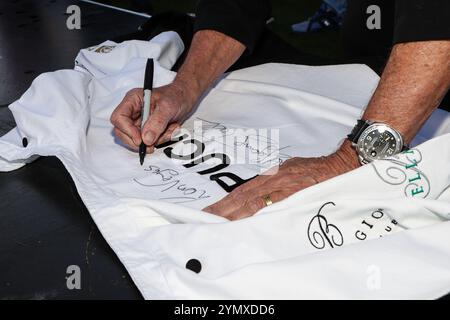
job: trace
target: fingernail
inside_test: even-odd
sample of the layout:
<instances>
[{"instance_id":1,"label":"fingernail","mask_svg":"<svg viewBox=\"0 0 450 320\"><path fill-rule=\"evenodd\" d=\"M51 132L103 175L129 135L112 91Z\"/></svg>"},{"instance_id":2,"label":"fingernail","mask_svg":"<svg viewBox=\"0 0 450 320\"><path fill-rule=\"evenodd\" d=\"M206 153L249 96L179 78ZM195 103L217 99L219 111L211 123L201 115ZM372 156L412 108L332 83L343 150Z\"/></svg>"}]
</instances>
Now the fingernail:
<instances>
[{"instance_id":1,"label":"fingernail","mask_svg":"<svg viewBox=\"0 0 450 320\"><path fill-rule=\"evenodd\" d=\"M151 145L152 144L154 139L154 135L150 132L147 132L144 137L144 139L147 145Z\"/></svg>"}]
</instances>

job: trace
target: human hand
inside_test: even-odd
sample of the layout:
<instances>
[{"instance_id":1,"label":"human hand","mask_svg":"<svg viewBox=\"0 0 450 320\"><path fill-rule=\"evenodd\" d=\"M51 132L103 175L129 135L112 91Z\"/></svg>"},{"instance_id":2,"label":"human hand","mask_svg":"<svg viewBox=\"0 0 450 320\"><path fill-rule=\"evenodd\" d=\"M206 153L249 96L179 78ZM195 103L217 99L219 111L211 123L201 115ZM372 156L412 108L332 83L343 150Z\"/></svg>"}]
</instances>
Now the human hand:
<instances>
[{"instance_id":1,"label":"human hand","mask_svg":"<svg viewBox=\"0 0 450 320\"><path fill-rule=\"evenodd\" d=\"M177 82L172 83L152 90L150 117L145 124L141 133L141 113L143 105L143 88L136 88L129 91L121 102L112 113L110 120L114 127L114 133L123 143L133 150L137 152L142 141L147 145L147 153L153 153L154 146L170 140L173 133L187 118L196 102L196 98L192 96L188 87Z\"/></svg>"},{"instance_id":2,"label":"human hand","mask_svg":"<svg viewBox=\"0 0 450 320\"><path fill-rule=\"evenodd\" d=\"M223 199L216 203L204 209L204 211L224 217L230 220L236 220L251 216L267 205L263 197L268 195L273 203L283 200L294 193L331 178L352 170L360 166L356 152L352 148L350 142L346 140L339 150L329 156L317 158L292 158L281 165L278 171L275 175L265 175L259 176L237 188Z\"/></svg>"}]
</instances>

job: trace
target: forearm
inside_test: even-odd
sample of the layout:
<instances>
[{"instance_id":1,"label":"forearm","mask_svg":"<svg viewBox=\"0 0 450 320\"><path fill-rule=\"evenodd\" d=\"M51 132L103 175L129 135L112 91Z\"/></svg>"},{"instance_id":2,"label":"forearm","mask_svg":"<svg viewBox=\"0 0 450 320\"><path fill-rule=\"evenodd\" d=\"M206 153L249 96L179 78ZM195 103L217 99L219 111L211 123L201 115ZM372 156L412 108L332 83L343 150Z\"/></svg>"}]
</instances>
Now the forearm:
<instances>
[{"instance_id":1,"label":"forearm","mask_svg":"<svg viewBox=\"0 0 450 320\"><path fill-rule=\"evenodd\" d=\"M449 88L450 84L450 41L428 41L424 42L414 42L395 45L393 49L379 84L363 116L364 119L386 123L401 133L406 143L410 143L432 113L439 105Z\"/></svg>"},{"instance_id":2,"label":"forearm","mask_svg":"<svg viewBox=\"0 0 450 320\"><path fill-rule=\"evenodd\" d=\"M192 41L191 46L185 61L181 67L174 81L175 83L179 84L188 91L187 96L190 98L188 104L192 107L206 90L241 56L245 49L244 45L230 37L218 32L210 30L203 30L195 33Z\"/></svg>"},{"instance_id":3,"label":"forearm","mask_svg":"<svg viewBox=\"0 0 450 320\"><path fill-rule=\"evenodd\" d=\"M363 115L363 119L386 123L401 133L406 143L409 144L432 113L439 105L449 88L450 84L450 41L430 41L399 44L394 47L379 84ZM344 172L359 166L358 156L350 141L346 139L334 156L336 167L345 168Z\"/></svg>"}]
</instances>

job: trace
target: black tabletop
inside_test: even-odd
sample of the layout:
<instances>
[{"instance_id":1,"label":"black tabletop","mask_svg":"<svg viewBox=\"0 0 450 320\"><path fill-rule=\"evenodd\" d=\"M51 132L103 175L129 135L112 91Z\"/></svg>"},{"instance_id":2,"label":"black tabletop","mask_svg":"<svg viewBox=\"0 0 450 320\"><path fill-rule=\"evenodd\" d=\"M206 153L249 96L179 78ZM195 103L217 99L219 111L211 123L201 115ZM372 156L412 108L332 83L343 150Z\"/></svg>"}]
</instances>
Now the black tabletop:
<instances>
[{"instance_id":1,"label":"black tabletop","mask_svg":"<svg viewBox=\"0 0 450 320\"><path fill-rule=\"evenodd\" d=\"M0 299L142 299L140 294L117 257L102 237L78 195L70 176L55 157L44 157L31 164L14 172L0 174ZM73 68L73 61L78 51L82 48L97 44L103 41L136 31L146 18L78 1L2 0L0 6L0 134L1 136L14 126L14 121L6 106L21 96L40 73L66 68ZM67 7L74 4L81 8L81 30L70 30L66 27ZM81 272L81 289L68 289L66 277L72 282L74 273L68 267L73 265L78 266Z\"/></svg>"}]
</instances>

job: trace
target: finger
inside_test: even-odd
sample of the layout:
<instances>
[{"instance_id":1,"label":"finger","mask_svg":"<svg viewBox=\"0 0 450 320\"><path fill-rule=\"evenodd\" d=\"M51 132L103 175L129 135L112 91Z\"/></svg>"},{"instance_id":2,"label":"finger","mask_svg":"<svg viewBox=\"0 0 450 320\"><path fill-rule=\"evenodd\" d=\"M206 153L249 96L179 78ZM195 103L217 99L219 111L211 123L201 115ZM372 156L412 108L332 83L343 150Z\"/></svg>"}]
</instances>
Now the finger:
<instances>
[{"instance_id":1,"label":"finger","mask_svg":"<svg viewBox=\"0 0 450 320\"><path fill-rule=\"evenodd\" d=\"M130 139L135 146L139 146L142 141L141 138L141 134L139 129L135 125L131 118L130 118L123 116L119 116L118 118L114 118L114 120L113 125L114 125L116 129L120 131Z\"/></svg>"},{"instance_id":2,"label":"finger","mask_svg":"<svg viewBox=\"0 0 450 320\"><path fill-rule=\"evenodd\" d=\"M129 115L133 118L135 119L140 116L140 114L142 110L144 99L143 100L144 96L143 88L137 88L130 90L126 95L124 99L124 103L125 101L130 103L132 108L131 109L127 109L130 113ZM126 112L126 109L122 111Z\"/></svg>"},{"instance_id":3,"label":"finger","mask_svg":"<svg viewBox=\"0 0 450 320\"><path fill-rule=\"evenodd\" d=\"M149 154L153 153L155 148L154 146L148 146L146 149L146 153ZM141 124L141 122L142 118L139 118L134 121L134 125L138 128L140 128Z\"/></svg>"},{"instance_id":4,"label":"finger","mask_svg":"<svg viewBox=\"0 0 450 320\"><path fill-rule=\"evenodd\" d=\"M268 181L271 177L272 176L267 176L263 175L263 176L260 175L255 178L247 182L235 189L236 193L241 193L252 190L256 190L258 189Z\"/></svg>"},{"instance_id":5,"label":"finger","mask_svg":"<svg viewBox=\"0 0 450 320\"><path fill-rule=\"evenodd\" d=\"M132 140L126 135L119 130L115 128L114 133L114 134L130 149L137 152L139 149L139 147L135 146ZM155 149L154 146L151 146L146 148L146 153L149 154L153 153Z\"/></svg>"},{"instance_id":6,"label":"finger","mask_svg":"<svg viewBox=\"0 0 450 320\"><path fill-rule=\"evenodd\" d=\"M142 136L143 141L149 146L155 145L155 144L162 134L166 131L168 124L171 120L170 115L166 112L164 112L163 108L156 107L145 124L143 129Z\"/></svg>"},{"instance_id":7,"label":"finger","mask_svg":"<svg viewBox=\"0 0 450 320\"><path fill-rule=\"evenodd\" d=\"M155 149L155 147L154 146L150 146L146 148L146 153L149 154L153 153Z\"/></svg>"},{"instance_id":8,"label":"finger","mask_svg":"<svg viewBox=\"0 0 450 320\"><path fill-rule=\"evenodd\" d=\"M235 189L228 195L220 201L205 208L204 211L222 216L226 216L230 214L239 208L245 202L250 198L254 198L257 194L255 194L256 190L260 190L262 184L266 181L265 177L258 177L242 185Z\"/></svg>"},{"instance_id":9,"label":"finger","mask_svg":"<svg viewBox=\"0 0 450 320\"><path fill-rule=\"evenodd\" d=\"M142 127L141 126L142 119L139 115L139 117L133 121L134 126L138 128Z\"/></svg>"},{"instance_id":10,"label":"finger","mask_svg":"<svg viewBox=\"0 0 450 320\"><path fill-rule=\"evenodd\" d=\"M228 216L232 215L246 204L251 206L243 211L248 211L253 213L260 209L262 204L260 200L266 195L271 193L275 190L289 189L288 187L291 183L292 178L284 173L272 176L259 176L252 180L238 187L226 197L220 201L204 209L205 211L223 216ZM248 199L255 199L256 204L254 204ZM256 209L252 207L256 205Z\"/></svg>"},{"instance_id":11,"label":"finger","mask_svg":"<svg viewBox=\"0 0 450 320\"><path fill-rule=\"evenodd\" d=\"M171 140L174 134L176 134L176 131L178 131L180 127L180 124L178 123L173 123L171 124L170 124L165 132L158 140L156 144L157 145L159 145Z\"/></svg>"},{"instance_id":12,"label":"finger","mask_svg":"<svg viewBox=\"0 0 450 320\"><path fill-rule=\"evenodd\" d=\"M124 144L129 148L133 150L134 151L138 151L138 148L134 143L129 136L125 134L121 131L116 128L115 127L114 132L115 136Z\"/></svg>"},{"instance_id":13,"label":"finger","mask_svg":"<svg viewBox=\"0 0 450 320\"><path fill-rule=\"evenodd\" d=\"M127 93L122 101L112 114L110 120L113 125L125 134L132 140L135 145L139 145L141 141L141 136L138 128L135 124L136 120L140 118L140 114L142 109L143 95L143 90L140 88L136 88L131 90Z\"/></svg>"},{"instance_id":14,"label":"finger","mask_svg":"<svg viewBox=\"0 0 450 320\"><path fill-rule=\"evenodd\" d=\"M258 196L246 202L240 207L228 215L228 219L233 220L237 220L252 216L259 211L269 205L263 197ZM288 197L289 193L290 194L288 190L273 191L269 194L270 200L274 203L278 202Z\"/></svg>"},{"instance_id":15,"label":"finger","mask_svg":"<svg viewBox=\"0 0 450 320\"><path fill-rule=\"evenodd\" d=\"M234 197L233 197L229 195L227 196L221 200L203 209L203 211L213 214L221 216L227 218L229 213L233 212L233 211L239 207L239 205L236 201Z\"/></svg>"},{"instance_id":16,"label":"finger","mask_svg":"<svg viewBox=\"0 0 450 320\"><path fill-rule=\"evenodd\" d=\"M247 182L235 189L230 193L230 197L234 198L232 203L237 203L240 207L244 203L249 199L253 198L259 195L266 194L274 188L274 187L267 183L267 177L263 176L259 176ZM233 206L228 206L227 209L228 213L229 213L237 209L237 207Z\"/></svg>"},{"instance_id":17,"label":"finger","mask_svg":"<svg viewBox=\"0 0 450 320\"><path fill-rule=\"evenodd\" d=\"M114 127L120 130L132 140L135 145L139 145L141 141L141 137L140 132L136 124L136 120L138 120L140 116L140 111L136 112L133 111L135 105L138 105L139 99L135 98L125 97L121 104L114 111L111 116L110 120Z\"/></svg>"},{"instance_id":18,"label":"finger","mask_svg":"<svg viewBox=\"0 0 450 320\"><path fill-rule=\"evenodd\" d=\"M123 116L128 118L135 119L139 118L142 110L143 104L143 91L140 87L135 89L131 90L127 93L122 101L114 111L111 117L115 116L120 117L118 116Z\"/></svg>"},{"instance_id":19,"label":"finger","mask_svg":"<svg viewBox=\"0 0 450 320\"><path fill-rule=\"evenodd\" d=\"M205 208L204 207L204 211L217 215L221 216L226 217L240 206L239 202L237 201L237 197L232 194L229 194L224 198L217 202Z\"/></svg>"}]
</instances>

